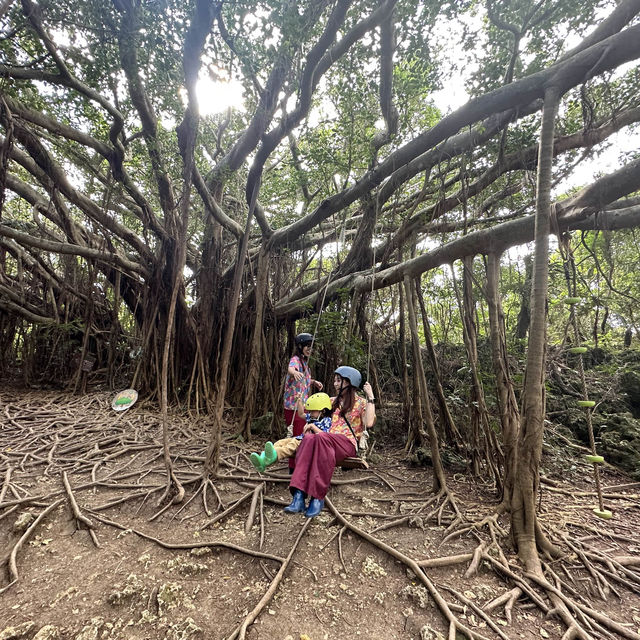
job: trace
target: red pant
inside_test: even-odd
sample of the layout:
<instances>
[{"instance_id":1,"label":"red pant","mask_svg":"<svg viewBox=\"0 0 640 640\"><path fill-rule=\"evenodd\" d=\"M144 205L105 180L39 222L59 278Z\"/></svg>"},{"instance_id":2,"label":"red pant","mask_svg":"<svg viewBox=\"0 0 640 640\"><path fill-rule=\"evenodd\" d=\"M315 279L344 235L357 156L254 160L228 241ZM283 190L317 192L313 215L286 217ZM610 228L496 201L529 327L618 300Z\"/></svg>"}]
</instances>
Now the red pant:
<instances>
[{"instance_id":1,"label":"red pant","mask_svg":"<svg viewBox=\"0 0 640 640\"><path fill-rule=\"evenodd\" d=\"M292 424L292 418L293 420L293 435L296 436L301 435L306 424L306 419L298 415L296 410L288 409L284 408L284 413L285 421L287 428ZM294 456L293 458L289 458L289 465L290 469L295 469L296 459Z\"/></svg>"},{"instance_id":2,"label":"red pant","mask_svg":"<svg viewBox=\"0 0 640 640\"><path fill-rule=\"evenodd\" d=\"M355 447L349 438L341 434L323 433L316 434L308 433L304 437L296 453L296 465L290 483L290 488L302 490L306 494L315 498L324 499L328 491L335 466L347 457L355 456L356 452Z\"/></svg>"}]
</instances>

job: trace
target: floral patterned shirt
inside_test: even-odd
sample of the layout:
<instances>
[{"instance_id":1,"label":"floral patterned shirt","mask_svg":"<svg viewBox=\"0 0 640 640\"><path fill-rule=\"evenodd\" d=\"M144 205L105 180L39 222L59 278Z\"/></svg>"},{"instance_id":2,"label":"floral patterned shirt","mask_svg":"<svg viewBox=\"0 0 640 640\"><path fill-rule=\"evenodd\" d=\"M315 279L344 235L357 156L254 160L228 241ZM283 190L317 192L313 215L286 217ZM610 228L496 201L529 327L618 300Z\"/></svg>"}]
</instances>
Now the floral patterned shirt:
<instances>
[{"instance_id":1,"label":"floral patterned shirt","mask_svg":"<svg viewBox=\"0 0 640 640\"><path fill-rule=\"evenodd\" d=\"M330 433L343 434L353 443L357 451L357 442L351 431L352 428L358 439L364 431L364 426L363 422L366 406L366 402L364 398L356 396L352 409L346 414L351 427L351 430L341 413L339 408L333 411L332 418L332 423ZM336 398L331 398L332 402Z\"/></svg>"},{"instance_id":2,"label":"floral patterned shirt","mask_svg":"<svg viewBox=\"0 0 640 640\"><path fill-rule=\"evenodd\" d=\"M287 372L284 390L284 408L292 410L296 408L297 397L301 396L304 403L307 399L311 382L311 375L310 370L306 362L296 354L289 360L288 368L293 368L305 375L300 381L296 381L294 377Z\"/></svg>"},{"instance_id":3,"label":"floral patterned shirt","mask_svg":"<svg viewBox=\"0 0 640 640\"><path fill-rule=\"evenodd\" d=\"M312 418L309 413L306 413L305 416L307 423L311 423L320 429L325 432L329 432L331 428L332 422L331 415L323 418ZM302 439L305 434L303 434L294 437L297 439Z\"/></svg>"}]
</instances>

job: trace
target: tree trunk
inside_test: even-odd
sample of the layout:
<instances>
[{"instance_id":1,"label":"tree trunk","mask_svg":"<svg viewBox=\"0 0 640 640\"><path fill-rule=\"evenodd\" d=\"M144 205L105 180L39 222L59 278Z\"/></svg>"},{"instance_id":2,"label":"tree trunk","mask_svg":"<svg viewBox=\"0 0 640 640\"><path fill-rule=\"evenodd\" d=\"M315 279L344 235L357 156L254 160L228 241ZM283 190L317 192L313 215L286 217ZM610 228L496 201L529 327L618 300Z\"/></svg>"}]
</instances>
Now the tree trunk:
<instances>
[{"instance_id":1,"label":"tree trunk","mask_svg":"<svg viewBox=\"0 0 640 640\"><path fill-rule=\"evenodd\" d=\"M407 304L413 348L414 370L414 378L418 383L418 391L424 407L424 423L428 432L424 433L424 426L420 422L419 429L412 435L418 446L423 446L427 435L429 440L434 473L433 482L433 491L436 492L447 487L440 455L438 438L435 428L426 381L426 377L422 363L415 311L415 301L412 294L411 279L407 276L404 281L404 286L407 299Z\"/></svg>"},{"instance_id":2,"label":"tree trunk","mask_svg":"<svg viewBox=\"0 0 640 640\"><path fill-rule=\"evenodd\" d=\"M405 426L409 425L412 418L412 404L410 398L409 387L408 364L406 337L406 331L405 310L403 284L398 284L399 304L398 314L399 318L399 331L400 367L402 410L403 422Z\"/></svg>"},{"instance_id":3,"label":"tree trunk","mask_svg":"<svg viewBox=\"0 0 640 640\"><path fill-rule=\"evenodd\" d=\"M509 373L504 314L500 301L499 288L499 277L500 257L493 253L488 255L486 270L487 274L487 297L490 326L490 337L492 353L492 360L495 378L497 402L502 430L502 439L504 455L502 504L503 508L510 508L514 483L515 449L520 419L520 415L512 381Z\"/></svg>"},{"instance_id":4,"label":"tree trunk","mask_svg":"<svg viewBox=\"0 0 640 640\"><path fill-rule=\"evenodd\" d=\"M211 426L210 439L205 459L204 470L205 475L217 476L221 443L222 426L226 392L228 384L228 374L234 335L243 274L248 248L249 236L255 210L257 194L259 189L259 182L255 182L250 192L249 207L244 233L240 242L234 273L231 297L229 303L226 326L219 366Z\"/></svg>"},{"instance_id":5,"label":"tree trunk","mask_svg":"<svg viewBox=\"0 0 640 640\"><path fill-rule=\"evenodd\" d=\"M425 342L430 359L434 375L432 385L435 391L439 409L439 414L441 426L438 430L439 435L443 435L447 443L452 445L458 450L462 449L463 441L462 436L458 430L452 415L448 407L441 380L440 368L434 346L430 323L428 317L420 284L420 280L416 279L415 283L416 287L416 295L420 306Z\"/></svg>"},{"instance_id":6,"label":"tree trunk","mask_svg":"<svg viewBox=\"0 0 640 640\"><path fill-rule=\"evenodd\" d=\"M550 197L552 170L554 128L559 102L559 90L555 87L549 87L545 92L539 151L535 229L535 243L531 300L531 319L523 393L521 422L517 443L515 476L511 515L511 531L519 556L527 571L541 574L540 561L535 543L544 544L538 524L535 508L539 484L539 468L542 451L542 444L545 410L545 394L546 312L548 285L548 266L550 215Z\"/></svg>"},{"instance_id":7,"label":"tree trunk","mask_svg":"<svg viewBox=\"0 0 640 640\"><path fill-rule=\"evenodd\" d=\"M262 350L263 340L265 299L268 294L269 270L269 253L263 249L259 253L255 291L255 310L254 327L249 358L249 370L247 374L243 402L244 402L241 431L243 437L247 442L251 436L251 422L254 416L260 373L263 365Z\"/></svg>"}]
</instances>

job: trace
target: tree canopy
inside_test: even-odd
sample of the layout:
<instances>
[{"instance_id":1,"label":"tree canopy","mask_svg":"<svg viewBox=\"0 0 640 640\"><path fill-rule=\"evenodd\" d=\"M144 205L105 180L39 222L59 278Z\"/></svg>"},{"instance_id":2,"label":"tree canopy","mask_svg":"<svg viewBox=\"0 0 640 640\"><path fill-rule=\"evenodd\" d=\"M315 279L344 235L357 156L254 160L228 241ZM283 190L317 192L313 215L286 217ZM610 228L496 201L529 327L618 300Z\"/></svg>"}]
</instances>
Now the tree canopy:
<instances>
[{"instance_id":1,"label":"tree canopy","mask_svg":"<svg viewBox=\"0 0 640 640\"><path fill-rule=\"evenodd\" d=\"M211 379L231 393L246 393L250 360L272 363L270 331L293 330L292 322L342 297L357 299L475 253L496 253L533 240L538 131L544 91L557 86L561 99L555 131L553 181L569 180L581 190L555 196L556 230L634 227L638 221L637 203L628 197L640 186L638 158L623 158L619 170L582 185L576 177L582 163L597 156L613 133L632 130L640 117L635 60L640 54L637 1L530 3L513 0L444 3L403 1L245 2L117 0L91 3L22 1L5 3L0 44L2 147L1 151L0 298L5 346L24 330L52 339L61 332L86 351L100 351L112 368L135 357L135 384L160 390L165 353L169 395L212 397ZM463 83L470 98L463 106L448 112L441 98L453 84ZM242 102L218 112L216 106L234 86L242 88ZM205 79L214 92L202 97L198 88Z\"/></svg>"}]
</instances>

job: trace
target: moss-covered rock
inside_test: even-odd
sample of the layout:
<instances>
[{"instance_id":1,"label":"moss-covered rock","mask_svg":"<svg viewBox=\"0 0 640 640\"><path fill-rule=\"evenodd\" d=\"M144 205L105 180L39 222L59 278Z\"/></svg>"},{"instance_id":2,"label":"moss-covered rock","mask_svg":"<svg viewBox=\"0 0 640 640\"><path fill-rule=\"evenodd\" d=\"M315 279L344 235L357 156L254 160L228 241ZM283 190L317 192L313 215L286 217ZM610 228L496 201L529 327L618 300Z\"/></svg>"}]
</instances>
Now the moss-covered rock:
<instances>
[{"instance_id":1,"label":"moss-covered rock","mask_svg":"<svg viewBox=\"0 0 640 640\"><path fill-rule=\"evenodd\" d=\"M44 627L40 628L33 638L32 640L58 640L60 637L60 631L56 626L52 625L45 625Z\"/></svg>"},{"instance_id":2,"label":"moss-covered rock","mask_svg":"<svg viewBox=\"0 0 640 640\"><path fill-rule=\"evenodd\" d=\"M22 512L15 521L13 525L13 529L14 533L18 534L22 533L28 529L28 528L36 518L35 514L28 512Z\"/></svg>"},{"instance_id":3,"label":"moss-covered rock","mask_svg":"<svg viewBox=\"0 0 640 640\"><path fill-rule=\"evenodd\" d=\"M91 619L89 624L85 625L79 634L75 636L74 640L98 640L100 630L102 629L105 623L104 619L101 617L95 617Z\"/></svg>"},{"instance_id":4,"label":"moss-covered rock","mask_svg":"<svg viewBox=\"0 0 640 640\"><path fill-rule=\"evenodd\" d=\"M134 574L130 574L123 585L119 585L111 592L107 598L108 602L114 606L119 606L141 598L145 595L145 584Z\"/></svg>"},{"instance_id":5,"label":"moss-covered rock","mask_svg":"<svg viewBox=\"0 0 640 640\"><path fill-rule=\"evenodd\" d=\"M255 418L251 421L251 431L253 435L259 436L263 436L266 438L270 437L272 433L272 428L274 417L274 415L271 411Z\"/></svg>"},{"instance_id":6,"label":"moss-covered rock","mask_svg":"<svg viewBox=\"0 0 640 640\"><path fill-rule=\"evenodd\" d=\"M0 640L16 640L27 637L31 632L35 626L35 622L30 621L17 625L7 627L0 632Z\"/></svg>"},{"instance_id":7,"label":"moss-covered rock","mask_svg":"<svg viewBox=\"0 0 640 640\"><path fill-rule=\"evenodd\" d=\"M410 456L409 460L412 465L419 466L433 466L433 464L430 450L418 446Z\"/></svg>"}]
</instances>

